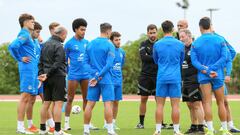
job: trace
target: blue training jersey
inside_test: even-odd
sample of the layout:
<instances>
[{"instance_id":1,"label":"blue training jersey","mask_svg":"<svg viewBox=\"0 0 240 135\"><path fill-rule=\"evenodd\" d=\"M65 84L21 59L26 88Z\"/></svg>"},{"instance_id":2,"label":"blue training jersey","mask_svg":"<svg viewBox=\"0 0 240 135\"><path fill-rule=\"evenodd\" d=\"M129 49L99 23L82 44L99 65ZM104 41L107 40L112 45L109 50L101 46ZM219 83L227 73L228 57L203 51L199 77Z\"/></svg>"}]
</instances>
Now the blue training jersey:
<instances>
[{"instance_id":1,"label":"blue training jersey","mask_svg":"<svg viewBox=\"0 0 240 135\"><path fill-rule=\"evenodd\" d=\"M204 33L198 38L193 43L191 50L191 59L192 63L198 70L198 78L199 82L203 80L208 80L212 79L209 75L210 71L214 71L217 72L218 76L215 78L213 79L224 79L224 66L222 66L226 63L227 55L227 49L226 44L223 38L212 33ZM204 74L200 71L205 70L207 71L207 74Z\"/></svg>"},{"instance_id":2,"label":"blue training jersey","mask_svg":"<svg viewBox=\"0 0 240 135\"><path fill-rule=\"evenodd\" d=\"M66 53L66 59L67 63L69 58L70 60L70 64L68 66L68 75L71 76L75 76L88 75L88 69L84 68L84 61L83 63L85 51L88 43L89 42L85 39L80 39L82 40L77 39L74 37L73 37L65 44L64 49Z\"/></svg>"},{"instance_id":3,"label":"blue training jersey","mask_svg":"<svg viewBox=\"0 0 240 135\"><path fill-rule=\"evenodd\" d=\"M27 29L23 28L22 28L17 37L9 46L8 48L10 53L14 59L18 61L19 72L20 71L36 71L37 60L36 55L36 50L33 39L32 38L30 33ZM29 57L31 62L27 63L22 62L22 57Z\"/></svg>"},{"instance_id":4,"label":"blue training jersey","mask_svg":"<svg viewBox=\"0 0 240 135\"><path fill-rule=\"evenodd\" d=\"M236 51L235 50L224 37L216 33L213 33L218 36L219 36L224 39L225 42L227 47L227 57L226 64L224 66L226 69L226 75L229 76L231 75L232 69L232 63L236 55Z\"/></svg>"},{"instance_id":5,"label":"blue training jersey","mask_svg":"<svg viewBox=\"0 0 240 135\"><path fill-rule=\"evenodd\" d=\"M165 36L165 37L158 41L154 44L153 53L153 58L155 63L158 64L158 70L157 79L157 83L180 83L181 81L181 66L184 60L184 44L178 40L171 36Z\"/></svg>"},{"instance_id":6,"label":"blue training jersey","mask_svg":"<svg viewBox=\"0 0 240 135\"><path fill-rule=\"evenodd\" d=\"M122 85L122 67L124 66L125 60L125 51L121 48L115 48L115 58L113 64L113 66L111 70L112 76L112 78L114 85Z\"/></svg>"},{"instance_id":7,"label":"blue training jersey","mask_svg":"<svg viewBox=\"0 0 240 135\"><path fill-rule=\"evenodd\" d=\"M39 63L41 52L41 48L42 48L38 40L39 39L34 39L33 41L35 46L36 52L36 57L37 63Z\"/></svg>"},{"instance_id":8,"label":"blue training jersey","mask_svg":"<svg viewBox=\"0 0 240 135\"><path fill-rule=\"evenodd\" d=\"M86 68L87 69L91 72L90 73L91 78L97 78L95 79L101 78L101 80L97 83L102 84L113 84L111 75L110 70L112 68L114 59L115 57L115 48L114 46L108 38L100 37L98 37L90 42L86 49L86 52L84 56L84 61Z\"/></svg>"}]
</instances>

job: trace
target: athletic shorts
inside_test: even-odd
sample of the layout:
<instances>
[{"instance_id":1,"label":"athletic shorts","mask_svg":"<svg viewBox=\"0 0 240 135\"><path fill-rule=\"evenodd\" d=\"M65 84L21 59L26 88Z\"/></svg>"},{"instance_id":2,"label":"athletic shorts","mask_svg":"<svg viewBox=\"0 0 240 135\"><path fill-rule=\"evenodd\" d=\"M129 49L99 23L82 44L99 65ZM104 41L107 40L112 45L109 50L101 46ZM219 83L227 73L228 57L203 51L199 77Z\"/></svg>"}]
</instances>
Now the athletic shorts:
<instances>
[{"instance_id":1,"label":"athletic shorts","mask_svg":"<svg viewBox=\"0 0 240 135\"><path fill-rule=\"evenodd\" d=\"M38 93L38 89L37 72L33 71L21 71L20 73L19 71L20 79L20 92L23 93L28 93L32 95L37 95Z\"/></svg>"},{"instance_id":2,"label":"athletic shorts","mask_svg":"<svg viewBox=\"0 0 240 135\"><path fill-rule=\"evenodd\" d=\"M115 99L113 100L117 101L122 100L122 85L114 85L114 89Z\"/></svg>"},{"instance_id":3,"label":"athletic shorts","mask_svg":"<svg viewBox=\"0 0 240 135\"><path fill-rule=\"evenodd\" d=\"M85 75L81 75L77 76L72 75L68 75L68 80L77 80L75 81L87 80L91 77L90 76L89 74Z\"/></svg>"},{"instance_id":4,"label":"athletic shorts","mask_svg":"<svg viewBox=\"0 0 240 135\"><path fill-rule=\"evenodd\" d=\"M224 95L227 96L228 94L228 89L226 84L224 82Z\"/></svg>"},{"instance_id":5,"label":"athletic shorts","mask_svg":"<svg viewBox=\"0 0 240 135\"><path fill-rule=\"evenodd\" d=\"M224 80L218 79L212 79L210 80L203 80L198 83L202 84L206 84L210 83L212 86L212 88L214 91L220 88L224 85Z\"/></svg>"},{"instance_id":6,"label":"athletic shorts","mask_svg":"<svg viewBox=\"0 0 240 135\"><path fill-rule=\"evenodd\" d=\"M202 96L199 86L199 84L183 84L182 91L182 98L183 102L189 102L202 101Z\"/></svg>"},{"instance_id":7,"label":"athletic shorts","mask_svg":"<svg viewBox=\"0 0 240 135\"><path fill-rule=\"evenodd\" d=\"M88 87L87 98L88 101L95 101L93 102L99 101L100 95L102 96L102 101L105 102L110 101L114 101L115 99L114 89L114 85L112 84L98 84L97 82L97 85L93 87L90 86Z\"/></svg>"},{"instance_id":8,"label":"athletic shorts","mask_svg":"<svg viewBox=\"0 0 240 135\"><path fill-rule=\"evenodd\" d=\"M151 95L155 96L156 92L156 77L142 76L140 76L138 80L138 95L145 96L151 96Z\"/></svg>"},{"instance_id":9,"label":"athletic shorts","mask_svg":"<svg viewBox=\"0 0 240 135\"><path fill-rule=\"evenodd\" d=\"M156 92L156 96L158 97L167 98L165 97L176 98L181 98L181 83L158 83L157 86Z\"/></svg>"},{"instance_id":10,"label":"athletic shorts","mask_svg":"<svg viewBox=\"0 0 240 135\"><path fill-rule=\"evenodd\" d=\"M52 76L54 77L47 78L47 79L44 83L43 93L44 97L44 101L64 101L65 103L66 99L66 81L64 76Z\"/></svg>"}]
</instances>

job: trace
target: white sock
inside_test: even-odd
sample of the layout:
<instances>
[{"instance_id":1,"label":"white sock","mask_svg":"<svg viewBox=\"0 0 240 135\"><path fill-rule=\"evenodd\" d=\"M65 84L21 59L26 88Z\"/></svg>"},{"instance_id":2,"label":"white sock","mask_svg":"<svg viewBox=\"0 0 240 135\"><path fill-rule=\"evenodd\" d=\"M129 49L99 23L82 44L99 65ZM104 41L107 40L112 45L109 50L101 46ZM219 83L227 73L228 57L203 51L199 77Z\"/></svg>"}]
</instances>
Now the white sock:
<instances>
[{"instance_id":1,"label":"white sock","mask_svg":"<svg viewBox=\"0 0 240 135\"><path fill-rule=\"evenodd\" d=\"M233 129L234 127L233 121L232 120L228 122L228 125L229 129Z\"/></svg>"},{"instance_id":2,"label":"white sock","mask_svg":"<svg viewBox=\"0 0 240 135\"><path fill-rule=\"evenodd\" d=\"M114 125L116 122L116 120L114 119L112 121Z\"/></svg>"},{"instance_id":3,"label":"white sock","mask_svg":"<svg viewBox=\"0 0 240 135\"><path fill-rule=\"evenodd\" d=\"M157 132L161 132L161 130L162 124L156 124L156 130Z\"/></svg>"},{"instance_id":4,"label":"white sock","mask_svg":"<svg viewBox=\"0 0 240 135\"><path fill-rule=\"evenodd\" d=\"M69 123L70 116L69 118L69 116L65 116L65 123Z\"/></svg>"},{"instance_id":5,"label":"white sock","mask_svg":"<svg viewBox=\"0 0 240 135\"><path fill-rule=\"evenodd\" d=\"M104 125L108 124L107 123L105 119L104 121Z\"/></svg>"},{"instance_id":6,"label":"white sock","mask_svg":"<svg viewBox=\"0 0 240 135\"><path fill-rule=\"evenodd\" d=\"M84 132L89 133L90 132L89 128L89 124L84 124Z\"/></svg>"},{"instance_id":7,"label":"white sock","mask_svg":"<svg viewBox=\"0 0 240 135\"><path fill-rule=\"evenodd\" d=\"M213 124L213 122L212 121L208 121L206 122L208 129L208 130L213 131L214 131Z\"/></svg>"},{"instance_id":8,"label":"white sock","mask_svg":"<svg viewBox=\"0 0 240 135\"><path fill-rule=\"evenodd\" d=\"M180 132L179 129L179 124L173 124L174 130L174 132L179 133Z\"/></svg>"},{"instance_id":9,"label":"white sock","mask_svg":"<svg viewBox=\"0 0 240 135\"><path fill-rule=\"evenodd\" d=\"M203 120L203 124L206 125L207 125L205 120Z\"/></svg>"},{"instance_id":10,"label":"white sock","mask_svg":"<svg viewBox=\"0 0 240 135\"><path fill-rule=\"evenodd\" d=\"M112 133L111 134L115 133L113 128L113 124L111 123L107 123L107 127L108 133Z\"/></svg>"},{"instance_id":11,"label":"white sock","mask_svg":"<svg viewBox=\"0 0 240 135\"><path fill-rule=\"evenodd\" d=\"M24 126L24 121L17 121L17 130L24 130L25 129Z\"/></svg>"},{"instance_id":12,"label":"white sock","mask_svg":"<svg viewBox=\"0 0 240 135\"><path fill-rule=\"evenodd\" d=\"M31 120L27 120L28 122L28 128L31 128L32 124L33 126L33 121Z\"/></svg>"},{"instance_id":13,"label":"white sock","mask_svg":"<svg viewBox=\"0 0 240 135\"><path fill-rule=\"evenodd\" d=\"M222 121L221 124L221 125L223 129L223 130L227 130L227 122L226 121Z\"/></svg>"},{"instance_id":14,"label":"white sock","mask_svg":"<svg viewBox=\"0 0 240 135\"><path fill-rule=\"evenodd\" d=\"M52 128L56 127L55 126L55 123L53 119L54 118L51 118L47 120L48 125Z\"/></svg>"}]
</instances>

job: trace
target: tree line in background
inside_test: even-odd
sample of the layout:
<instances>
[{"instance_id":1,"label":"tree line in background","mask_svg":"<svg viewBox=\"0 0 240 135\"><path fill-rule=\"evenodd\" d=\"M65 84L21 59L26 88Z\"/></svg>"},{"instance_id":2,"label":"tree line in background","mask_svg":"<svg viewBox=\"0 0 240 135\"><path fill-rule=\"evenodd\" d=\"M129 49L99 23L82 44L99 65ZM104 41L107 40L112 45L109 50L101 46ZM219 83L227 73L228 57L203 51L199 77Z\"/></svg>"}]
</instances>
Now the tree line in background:
<instances>
[{"instance_id":1,"label":"tree line in background","mask_svg":"<svg viewBox=\"0 0 240 135\"><path fill-rule=\"evenodd\" d=\"M138 90L137 83L138 85L138 79L141 69L141 63L139 53L139 47L141 42L147 39L147 36L144 34L142 34L139 39L134 41L128 42L124 45L121 47L125 50L126 54L126 61L125 65L123 69L123 93L126 94L136 94ZM17 63L10 55L8 51L8 47L9 43L4 43L0 45L0 94L18 94L19 92L19 77ZM240 65L240 54L237 54L235 59L233 63L232 78L231 82L227 85L228 87L229 93L236 94L236 93L240 93L240 80L238 79L240 76L240 71L239 73ZM161 30L159 30L158 35L159 38L163 37L163 34Z\"/></svg>"}]
</instances>

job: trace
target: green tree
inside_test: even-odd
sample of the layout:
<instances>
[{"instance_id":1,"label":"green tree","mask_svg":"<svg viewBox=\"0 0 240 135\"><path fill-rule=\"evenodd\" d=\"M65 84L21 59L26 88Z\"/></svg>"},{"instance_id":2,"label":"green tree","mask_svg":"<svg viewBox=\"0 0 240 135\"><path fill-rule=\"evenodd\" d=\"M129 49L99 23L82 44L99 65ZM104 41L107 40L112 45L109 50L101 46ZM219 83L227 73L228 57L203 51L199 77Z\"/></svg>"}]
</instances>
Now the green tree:
<instances>
[{"instance_id":1,"label":"green tree","mask_svg":"<svg viewBox=\"0 0 240 135\"><path fill-rule=\"evenodd\" d=\"M0 94L15 94L19 92L19 77L17 63L10 55L9 50L8 52L8 47L9 43L2 43L4 44L0 45L0 67L1 65L0 72Z\"/></svg>"},{"instance_id":2,"label":"green tree","mask_svg":"<svg viewBox=\"0 0 240 135\"><path fill-rule=\"evenodd\" d=\"M229 88L230 93L240 93L239 88L240 90L240 80L238 79L240 76L240 71L239 73L240 66L240 62L239 64L240 59L240 55L238 52L233 62L232 73L231 75L232 79L230 83L228 88Z\"/></svg>"}]
</instances>

